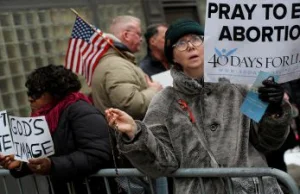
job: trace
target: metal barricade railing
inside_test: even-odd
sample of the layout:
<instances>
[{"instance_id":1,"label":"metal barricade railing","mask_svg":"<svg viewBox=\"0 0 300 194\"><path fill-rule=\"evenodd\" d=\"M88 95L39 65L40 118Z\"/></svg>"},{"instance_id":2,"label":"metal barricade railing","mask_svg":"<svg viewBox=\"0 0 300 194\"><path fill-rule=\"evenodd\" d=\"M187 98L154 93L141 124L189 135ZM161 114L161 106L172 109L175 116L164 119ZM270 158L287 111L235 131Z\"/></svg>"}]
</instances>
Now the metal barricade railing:
<instances>
[{"instance_id":1,"label":"metal barricade railing","mask_svg":"<svg viewBox=\"0 0 300 194\"><path fill-rule=\"evenodd\" d=\"M259 189L260 193L264 194L264 185L262 178L265 177L272 177L276 178L282 182L288 189L290 194L299 194L299 189L297 185L293 179L290 175L282 171L276 169L268 168L209 168L194 168L190 169L179 169L168 177L182 177L180 178L187 177L191 178L195 177L200 178L200 182L202 189L203 185L202 178L213 177L219 177L228 178L227 185L231 193L234 193L232 183L230 178L243 177L256 177L258 181ZM111 177L146 177L146 176L136 169L118 169L118 175L116 175L115 169L104 169L91 176L96 177L103 177L105 184L107 193L111 194L108 178ZM0 193L11 194L26 194L24 186L19 179L14 179L16 182L13 187L14 187L16 191L10 192L8 188L12 186L8 186L7 178L10 177L9 171L5 170L0 170L0 177L2 180L2 186L0 186ZM40 194L38 187L36 177L32 176L35 187L35 193ZM149 182L151 190L151 194L155 194L154 188L152 183L151 178L148 177ZM87 188L87 193L90 194L91 193L88 182L86 182ZM203 189L201 193L205 193ZM131 194L131 190L127 193ZM18 190L16 187L17 184ZM19 192L16 192L17 189Z\"/></svg>"}]
</instances>

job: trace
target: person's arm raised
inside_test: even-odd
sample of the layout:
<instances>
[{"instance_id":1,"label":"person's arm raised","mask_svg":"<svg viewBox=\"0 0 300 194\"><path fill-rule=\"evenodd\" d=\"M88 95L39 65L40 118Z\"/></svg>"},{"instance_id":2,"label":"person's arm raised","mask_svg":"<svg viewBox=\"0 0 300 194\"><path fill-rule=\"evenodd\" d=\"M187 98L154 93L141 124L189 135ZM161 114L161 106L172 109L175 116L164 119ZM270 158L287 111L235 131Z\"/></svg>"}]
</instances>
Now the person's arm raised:
<instances>
[{"instance_id":1,"label":"person's arm raised","mask_svg":"<svg viewBox=\"0 0 300 194\"><path fill-rule=\"evenodd\" d=\"M130 139L134 138L134 136L137 130L137 126L133 118L123 111L122 111L118 109L110 108L105 111L107 120L110 126L119 132L126 134Z\"/></svg>"}]
</instances>

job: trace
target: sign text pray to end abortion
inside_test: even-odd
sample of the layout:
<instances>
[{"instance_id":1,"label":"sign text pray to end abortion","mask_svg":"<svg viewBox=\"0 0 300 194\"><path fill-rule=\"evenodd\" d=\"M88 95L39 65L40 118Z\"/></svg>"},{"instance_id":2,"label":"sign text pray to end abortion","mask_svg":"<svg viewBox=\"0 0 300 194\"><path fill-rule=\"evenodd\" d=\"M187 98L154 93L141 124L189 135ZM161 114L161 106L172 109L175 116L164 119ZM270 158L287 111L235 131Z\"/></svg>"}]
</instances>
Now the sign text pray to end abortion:
<instances>
[{"instance_id":1,"label":"sign text pray to end abortion","mask_svg":"<svg viewBox=\"0 0 300 194\"><path fill-rule=\"evenodd\" d=\"M288 6L282 3L275 4L271 3L250 4L236 4L233 6L229 4L223 3L216 3L212 2L208 4L208 18L213 18L216 14L219 19L234 20L253 20L253 15L258 11L263 14L261 20L273 20L296 19L300 19L300 3L293 3ZM300 25L295 25L290 26L288 25L279 25L269 26L265 25L261 26L254 26L246 27L241 25L231 26L224 25L220 33L219 40L240 41L245 41L254 42L258 41L265 42L279 41L286 40L297 40L300 36Z\"/></svg>"}]
</instances>

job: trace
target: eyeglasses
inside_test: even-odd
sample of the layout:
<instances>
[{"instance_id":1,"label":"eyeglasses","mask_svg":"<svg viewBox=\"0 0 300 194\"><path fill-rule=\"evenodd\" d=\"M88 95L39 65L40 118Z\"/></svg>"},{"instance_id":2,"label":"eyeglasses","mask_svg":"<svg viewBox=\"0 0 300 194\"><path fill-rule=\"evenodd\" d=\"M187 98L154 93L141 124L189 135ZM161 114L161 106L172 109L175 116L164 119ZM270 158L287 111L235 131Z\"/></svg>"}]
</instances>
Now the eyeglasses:
<instances>
[{"instance_id":1,"label":"eyeglasses","mask_svg":"<svg viewBox=\"0 0 300 194\"><path fill-rule=\"evenodd\" d=\"M191 43L194 47L198 47L203 44L204 38L203 36L192 35L190 39L191 40L181 40L174 44L172 47L177 47L175 48L179 50L180 51L185 51L188 47L188 43Z\"/></svg>"},{"instance_id":2,"label":"eyeglasses","mask_svg":"<svg viewBox=\"0 0 300 194\"><path fill-rule=\"evenodd\" d=\"M136 34L138 37L142 37L142 34L139 32L131 30L127 30L128 32L132 32Z\"/></svg>"},{"instance_id":3,"label":"eyeglasses","mask_svg":"<svg viewBox=\"0 0 300 194\"><path fill-rule=\"evenodd\" d=\"M29 97L34 101L38 99L42 96L43 92L33 91L27 91L27 96Z\"/></svg>"}]
</instances>

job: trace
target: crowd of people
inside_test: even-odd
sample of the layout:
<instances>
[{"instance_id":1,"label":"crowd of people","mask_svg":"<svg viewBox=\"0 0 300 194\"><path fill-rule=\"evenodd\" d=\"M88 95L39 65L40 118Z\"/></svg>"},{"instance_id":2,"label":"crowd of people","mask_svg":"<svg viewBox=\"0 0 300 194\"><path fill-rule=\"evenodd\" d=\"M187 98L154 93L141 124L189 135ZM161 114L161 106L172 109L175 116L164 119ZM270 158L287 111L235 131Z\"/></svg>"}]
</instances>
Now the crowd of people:
<instances>
[{"instance_id":1,"label":"crowd of people","mask_svg":"<svg viewBox=\"0 0 300 194\"><path fill-rule=\"evenodd\" d=\"M282 158L285 150L299 144L298 134L299 122L297 111L300 105L299 80L281 85L268 78L258 90L260 100L270 103L260 123L256 123L241 113L240 108L248 91L246 86L232 84L226 79L220 79L218 83L204 83L204 29L198 22L188 19L180 19L168 25L163 23L150 25L144 34L147 45L147 56L137 65L134 54L141 49L142 36L141 21L134 16L118 16L112 20L109 31L105 36L112 39L114 45L103 55L94 71L91 86L92 103L80 90L81 85L76 75L62 66L48 65L34 70L28 77L25 85L28 90L28 97L32 111L31 116L45 116L54 143L55 155L44 158L31 159L28 163L15 160L13 155L6 156L0 155L0 165L9 170L16 179L31 174L46 175L50 177L55 193L69 193L65 183L74 182L74 192L82 194L87 193L85 186L85 178L103 168L114 168L116 163L122 167L136 168L155 179L157 194L177 193L193 194L201 192L200 178L176 178L172 180L164 178L180 168L264 167L271 166L287 171L285 166L276 166L274 158ZM259 185L250 178L232 178L234 191L238 194L255 193ZM228 193L224 178L205 178L203 182L205 193ZM161 84L152 80L151 76L170 69L173 80L173 87L163 88ZM279 194L284 192L275 178L264 177L265 194ZM106 193L102 178L89 178L92 193ZM126 193L126 188L122 188L121 180L110 180L111 187L116 189L113 193ZM115 152L123 156L121 162L113 161ZM140 193L147 193L145 186L141 186Z\"/></svg>"}]
</instances>

